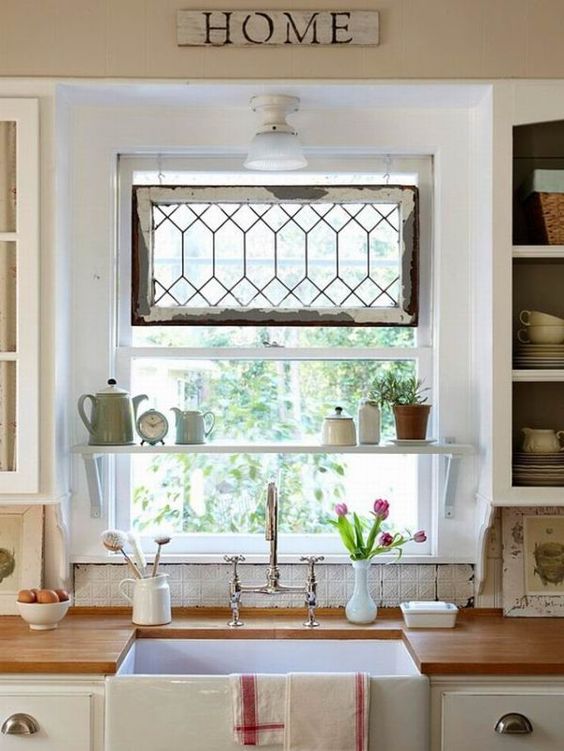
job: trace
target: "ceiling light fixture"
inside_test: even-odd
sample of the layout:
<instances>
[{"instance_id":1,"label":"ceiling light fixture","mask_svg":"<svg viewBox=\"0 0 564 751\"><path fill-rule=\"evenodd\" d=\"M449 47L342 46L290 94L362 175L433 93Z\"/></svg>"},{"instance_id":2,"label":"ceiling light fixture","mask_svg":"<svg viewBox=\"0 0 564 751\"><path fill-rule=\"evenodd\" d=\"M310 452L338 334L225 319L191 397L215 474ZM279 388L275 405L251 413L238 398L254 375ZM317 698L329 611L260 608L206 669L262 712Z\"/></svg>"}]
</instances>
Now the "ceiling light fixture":
<instances>
[{"instance_id":1,"label":"ceiling light fixture","mask_svg":"<svg viewBox=\"0 0 564 751\"><path fill-rule=\"evenodd\" d=\"M250 145L249 152L244 164L245 168L252 170L273 171L295 170L303 168L307 165L297 133L293 127L289 125L286 119L289 114L298 111L300 101L298 97L279 95L261 95L252 98L250 104L252 110L261 116L262 121Z\"/></svg>"}]
</instances>

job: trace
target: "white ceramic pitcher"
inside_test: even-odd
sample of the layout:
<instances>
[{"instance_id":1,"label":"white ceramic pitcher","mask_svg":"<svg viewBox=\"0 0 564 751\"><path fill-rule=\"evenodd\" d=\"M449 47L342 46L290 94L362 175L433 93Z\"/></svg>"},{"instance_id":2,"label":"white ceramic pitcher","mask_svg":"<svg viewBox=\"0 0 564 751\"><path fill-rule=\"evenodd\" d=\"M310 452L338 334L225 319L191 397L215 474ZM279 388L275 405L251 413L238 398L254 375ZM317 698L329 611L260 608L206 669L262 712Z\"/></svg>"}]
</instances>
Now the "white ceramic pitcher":
<instances>
[{"instance_id":1,"label":"white ceramic pitcher","mask_svg":"<svg viewBox=\"0 0 564 751\"><path fill-rule=\"evenodd\" d=\"M562 437L564 437L564 431L561 430L557 432L550 429L533 429L526 427L521 430L525 437L524 438L522 448L524 452L531 453L556 453L564 450L561 444Z\"/></svg>"},{"instance_id":2,"label":"white ceramic pitcher","mask_svg":"<svg viewBox=\"0 0 564 751\"><path fill-rule=\"evenodd\" d=\"M183 411L176 407L170 409L175 413L176 429L176 444L184 445L189 444L203 444L214 428L215 420L214 414L210 411L202 413L196 410L191 410ZM207 418L209 425L207 428L205 422Z\"/></svg>"},{"instance_id":3,"label":"white ceramic pitcher","mask_svg":"<svg viewBox=\"0 0 564 751\"><path fill-rule=\"evenodd\" d=\"M170 589L168 583L168 574L159 574L155 577L149 577L141 579L134 579L128 578L121 581L119 587L121 594L133 605L132 622L137 625L162 625L171 622L171 606ZM125 585L133 584L133 598L125 590Z\"/></svg>"}]
</instances>

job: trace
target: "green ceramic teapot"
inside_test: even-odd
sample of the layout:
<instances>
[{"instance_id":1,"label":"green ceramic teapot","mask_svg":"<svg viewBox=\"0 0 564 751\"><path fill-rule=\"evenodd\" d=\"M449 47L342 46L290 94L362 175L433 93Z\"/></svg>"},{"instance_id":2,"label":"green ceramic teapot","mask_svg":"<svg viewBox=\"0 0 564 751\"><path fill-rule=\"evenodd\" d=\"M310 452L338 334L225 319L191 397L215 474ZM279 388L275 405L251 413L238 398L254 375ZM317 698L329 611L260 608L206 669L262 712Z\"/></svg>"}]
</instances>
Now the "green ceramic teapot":
<instances>
[{"instance_id":1,"label":"green ceramic teapot","mask_svg":"<svg viewBox=\"0 0 564 751\"><path fill-rule=\"evenodd\" d=\"M94 394L83 394L78 401L78 408L79 414L89 433L89 445L129 445L134 444L134 427L136 419L138 406L141 401L149 398L144 394L131 398L127 391L118 387L115 379L108 379L108 387ZM86 400L90 400L92 406L90 418L86 415L84 404Z\"/></svg>"}]
</instances>

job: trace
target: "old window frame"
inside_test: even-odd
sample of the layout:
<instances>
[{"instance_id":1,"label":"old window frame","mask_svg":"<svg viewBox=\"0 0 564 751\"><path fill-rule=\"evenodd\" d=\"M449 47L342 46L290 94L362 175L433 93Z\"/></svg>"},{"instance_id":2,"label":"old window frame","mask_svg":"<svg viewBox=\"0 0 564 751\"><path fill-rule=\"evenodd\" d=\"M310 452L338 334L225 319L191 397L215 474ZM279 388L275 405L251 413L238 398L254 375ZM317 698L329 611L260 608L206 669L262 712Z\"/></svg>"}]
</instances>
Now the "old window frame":
<instances>
[{"instance_id":1,"label":"old window frame","mask_svg":"<svg viewBox=\"0 0 564 751\"><path fill-rule=\"evenodd\" d=\"M224 161L202 160L177 155L164 157L120 154L118 172L119 222L117 292L117 338L115 348L115 371L119 382L127 387L131 384L132 365L134 360L154 357L196 359L266 359L270 360L303 359L313 360L406 359L415 361L419 375L429 384L434 384L434 342L432 315L433 280L432 269L433 241L433 163L428 156L395 157L395 166L398 171L393 177L410 176L405 185L418 185L418 194L422 207L420 233L425 254L420 259L420 298L426 302L420 308L416 345L408 347L300 347L295 349L255 347L211 347L199 346L177 347L134 345L132 339L131 303L129 293L132 287L132 220L134 176L138 170L151 173L165 184L168 173L176 173L176 180L184 173L191 176L195 185L208 185L202 178L213 174L219 185L228 175L232 180L238 170ZM213 558L225 552L227 542L230 550L252 556L264 553L263 535L218 533L176 533L168 551L172 555ZM341 175L356 175L363 185L386 185L387 174L366 170L366 160L348 160L335 159L308 175L296 174L294 187L300 188L307 180L325 187L329 174L335 185L348 185ZM418 457L417 505L420 525L427 530L433 529L434 505L440 479L437 474L438 464L432 456ZM329 532L325 534L281 534L285 559L289 560L306 552L322 553L330 560L343 560L342 546L337 536ZM113 499L111 505L117 525L123 528L131 527L131 468L129 456L118 455L109 482ZM432 535L426 544L407 546L406 555L425 559L436 549L436 539ZM244 189L253 188L252 180L260 181L262 176L244 175L249 182ZM152 537L141 535L143 547L151 549ZM129 503L121 503L116 499L129 499Z\"/></svg>"},{"instance_id":2,"label":"old window frame","mask_svg":"<svg viewBox=\"0 0 564 751\"><path fill-rule=\"evenodd\" d=\"M418 322L419 292L419 189L412 185L352 185L248 186L136 186L133 191L132 222L132 277L131 320L134 325L237 325L381 326L416 326ZM298 306L290 308L264 307L235 307L221 306L197 307L178 305L173 307L156 305L153 266L153 206L177 204L274 204L282 201L286 204L311 205L333 203L397 206L399 218L398 226L400 277L398 287L399 293L396 305L367 305L356 307L308 307ZM371 279L369 263L366 276L354 289ZM332 281L342 279L338 272ZM339 246L337 241L336 252L338 260ZM307 271L300 283L308 278Z\"/></svg>"}]
</instances>

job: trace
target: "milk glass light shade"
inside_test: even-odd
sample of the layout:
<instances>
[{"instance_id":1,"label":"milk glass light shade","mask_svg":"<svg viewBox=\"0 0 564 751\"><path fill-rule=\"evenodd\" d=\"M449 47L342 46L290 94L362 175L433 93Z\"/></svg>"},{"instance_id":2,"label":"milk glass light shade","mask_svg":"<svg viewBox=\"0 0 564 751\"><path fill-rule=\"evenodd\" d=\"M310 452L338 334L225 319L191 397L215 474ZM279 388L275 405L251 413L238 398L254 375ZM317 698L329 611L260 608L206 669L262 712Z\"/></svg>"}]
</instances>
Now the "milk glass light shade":
<instances>
[{"instance_id":1,"label":"milk glass light shade","mask_svg":"<svg viewBox=\"0 0 564 751\"><path fill-rule=\"evenodd\" d=\"M296 131L286 120L287 115L298 110L299 106L299 99L295 97L279 95L263 95L255 97L251 100L251 108L262 117L262 121L250 145L248 155L244 165L247 169L267 171L279 171L300 169L307 165Z\"/></svg>"},{"instance_id":2,"label":"milk glass light shade","mask_svg":"<svg viewBox=\"0 0 564 751\"><path fill-rule=\"evenodd\" d=\"M306 166L307 162L303 154L300 142L296 133L289 133L274 131L256 133L251 143L247 158L244 165L247 169L269 171L297 170Z\"/></svg>"}]
</instances>

